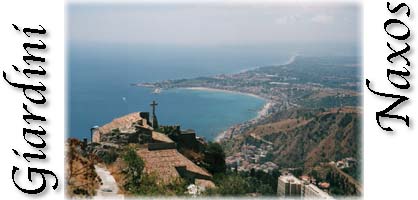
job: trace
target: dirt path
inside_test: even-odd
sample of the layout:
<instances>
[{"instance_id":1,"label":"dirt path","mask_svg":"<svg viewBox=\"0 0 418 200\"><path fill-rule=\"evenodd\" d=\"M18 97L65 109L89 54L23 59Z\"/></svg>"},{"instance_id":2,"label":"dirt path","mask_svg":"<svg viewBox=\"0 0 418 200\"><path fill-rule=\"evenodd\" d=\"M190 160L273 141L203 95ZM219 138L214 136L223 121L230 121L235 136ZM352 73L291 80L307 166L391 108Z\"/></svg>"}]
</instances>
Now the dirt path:
<instances>
[{"instance_id":1,"label":"dirt path","mask_svg":"<svg viewBox=\"0 0 418 200\"><path fill-rule=\"evenodd\" d=\"M114 178L106 168L95 165L95 169L97 174L101 179L103 184L101 185L96 194L95 199L123 199L123 195L118 194L119 189L118 188L117 184Z\"/></svg>"}]
</instances>

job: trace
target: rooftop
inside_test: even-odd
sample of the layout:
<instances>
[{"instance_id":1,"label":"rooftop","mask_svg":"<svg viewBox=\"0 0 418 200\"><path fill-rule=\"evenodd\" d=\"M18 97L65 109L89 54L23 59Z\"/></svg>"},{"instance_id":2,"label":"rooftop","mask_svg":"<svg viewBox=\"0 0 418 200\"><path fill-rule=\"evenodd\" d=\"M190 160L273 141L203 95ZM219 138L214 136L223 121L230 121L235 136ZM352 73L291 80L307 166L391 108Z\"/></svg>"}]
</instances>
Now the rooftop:
<instances>
[{"instance_id":1,"label":"rooftop","mask_svg":"<svg viewBox=\"0 0 418 200\"><path fill-rule=\"evenodd\" d=\"M320 189L316 186L312 184L308 184L310 185L306 185L305 188L308 188L315 193L316 193L317 196L319 196L324 199L332 199L332 197L327 193Z\"/></svg>"},{"instance_id":2,"label":"rooftop","mask_svg":"<svg viewBox=\"0 0 418 200\"><path fill-rule=\"evenodd\" d=\"M164 181L162 182L168 183L180 177L180 175L175 167L185 166L187 171L191 171L191 172L203 175L203 176L212 177L208 172L195 164L180 153L176 149L172 149L158 150L151 151L146 148L142 148L137 151L138 155L144 160L145 166L144 170L148 173L155 174L157 175L158 179Z\"/></svg>"},{"instance_id":3,"label":"rooftop","mask_svg":"<svg viewBox=\"0 0 418 200\"><path fill-rule=\"evenodd\" d=\"M168 136L164 134L159 132L153 131L152 134L152 139L155 140L166 143L173 143L175 142L171 140Z\"/></svg>"},{"instance_id":4,"label":"rooftop","mask_svg":"<svg viewBox=\"0 0 418 200\"><path fill-rule=\"evenodd\" d=\"M141 126L145 128L150 128L150 126L146 123L146 119L141 118L140 116L140 112L135 112L124 116L117 118L106 124L98 128L100 133L106 134L111 132L115 129L119 129L120 131L121 132L126 133L131 132L135 132L135 125L139 125L136 123L140 123Z\"/></svg>"},{"instance_id":5,"label":"rooftop","mask_svg":"<svg viewBox=\"0 0 418 200\"><path fill-rule=\"evenodd\" d=\"M286 175L282 175L279 177L279 181L280 180L283 182L288 183L292 183L301 184L302 182L297 178L291 174L284 174Z\"/></svg>"},{"instance_id":6,"label":"rooftop","mask_svg":"<svg viewBox=\"0 0 418 200\"><path fill-rule=\"evenodd\" d=\"M192 129L185 129L187 130L183 130L182 129L181 134L196 134L196 131Z\"/></svg>"}]
</instances>

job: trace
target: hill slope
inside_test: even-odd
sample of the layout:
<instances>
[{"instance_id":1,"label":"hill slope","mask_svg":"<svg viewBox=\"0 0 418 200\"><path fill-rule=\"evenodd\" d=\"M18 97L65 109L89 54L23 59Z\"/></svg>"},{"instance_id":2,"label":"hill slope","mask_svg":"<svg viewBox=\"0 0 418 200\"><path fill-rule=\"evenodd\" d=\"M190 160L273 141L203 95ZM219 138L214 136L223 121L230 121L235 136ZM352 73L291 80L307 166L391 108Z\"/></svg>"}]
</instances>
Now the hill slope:
<instances>
[{"instance_id":1,"label":"hill slope","mask_svg":"<svg viewBox=\"0 0 418 200\"><path fill-rule=\"evenodd\" d=\"M311 167L321 162L326 162L338 160L347 157L353 157L359 160L361 129L360 131L361 114L358 108L349 107L337 108L327 110L321 109L294 109L284 112L278 113L265 120L259 125L238 136L228 143L228 153L239 152L241 147L244 143L258 146L262 142L260 138L273 143L273 149L270 157L272 161L283 167Z\"/></svg>"}]
</instances>

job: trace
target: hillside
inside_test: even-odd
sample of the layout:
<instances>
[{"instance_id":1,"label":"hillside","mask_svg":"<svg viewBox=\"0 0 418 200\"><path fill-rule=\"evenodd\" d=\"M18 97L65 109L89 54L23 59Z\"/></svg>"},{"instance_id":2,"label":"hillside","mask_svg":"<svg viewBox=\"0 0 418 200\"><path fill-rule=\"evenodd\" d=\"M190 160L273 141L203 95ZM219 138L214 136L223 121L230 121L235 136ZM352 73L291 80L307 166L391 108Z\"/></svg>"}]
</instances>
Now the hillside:
<instances>
[{"instance_id":1,"label":"hillside","mask_svg":"<svg viewBox=\"0 0 418 200\"><path fill-rule=\"evenodd\" d=\"M361 132L360 121L361 113L357 108L349 107L326 109L292 109L288 111L275 114L264 120L261 124L250 129L242 135L238 135L231 141L225 143L228 155L238 152L244 144L249 144L258 146L265 141L269 141L273 144L273 148L268 157L275 163L282 167L311 167L322 162L336 161L346 157L353 157L358 160L361 149L360 142Z\"/></svg>"},{"instance_id":2,"label":"hillside","mask_svg":"<svg viewBox=\"0 0 418 200\"><path fill-rule=\"evenodd\" d=\"M90 197L96 194L96 191L102 183L102 181L96 173L94 166L97 162L97 158L93 154L89 154L83 153L84 146L83 146L82 142L76 139L71 139L71 138L66 141L65 145L66 155L65 169L66 173L65 175L66 183L65 189L67 197L73 198L78 197Z\"/></svg>"}]
</instances>

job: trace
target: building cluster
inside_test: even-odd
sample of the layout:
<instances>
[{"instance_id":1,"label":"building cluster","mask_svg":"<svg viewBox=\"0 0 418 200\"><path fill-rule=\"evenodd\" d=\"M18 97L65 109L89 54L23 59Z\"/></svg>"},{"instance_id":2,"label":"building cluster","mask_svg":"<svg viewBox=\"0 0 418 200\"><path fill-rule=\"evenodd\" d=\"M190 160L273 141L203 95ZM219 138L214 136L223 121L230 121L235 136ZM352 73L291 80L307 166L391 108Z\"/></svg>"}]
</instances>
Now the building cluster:
<instances>
[{"instance_id":1,"label":"building cluster","mask_svg":"<svg viewBox=\"0 0 418 200\"><path fill-rule=\"evenodd\" d=\"M346 168L350 168L357 164L357 160L355 158L349 157L347 158L345 158L341 160L335 162L333 161L332 161L328 164L334 165L338 168L342 169Z\"/></svg>"},{"instance_id":2,"label":"building cluster","mask_svg":"<svg viewBox=\"0 0 418 200\"><path fill-rule=\"evenodd\" d=\"M263 171L267 173L271 172L279 167L275 163L268 161L262 161L266 157L269 151L273 149L272 145L261 144L259 148L257 146L244 144L241 148L241 152L236 153L232 156L228 156L225 160L227 166L234 170L244 172L248 172L253 169L257 171Z\"/></svg>"},{"instance_id":3,"label":"building cluster","mask_svg":"<svg viewBox=\"0 0 418 200\"><path fill-rule=\"evenodd\" d=\"M222 132L222 138L220 138L221 140L224 139L233 139L235 136L240 135L257 122L256 118L251 120L247 121L240 124L237 124L230 127L226 130Z\"/></svg>"},{"instance_id":4,"label":"building cluster","mask_svg":"<svg viewBox=\"0 0 418 200\"><path fill-rule=\"evenodd\" d=\"M299 179L289 173L285 173L285 174L279 177L278 180L277 192L278 196L283 197L299 198L316 199L333 199L327 192L320 188L311 181L315 181L306 176L303 176ZM327 186L325 187L329 188L329 183L321 183L320 185Z\"/></svg>"},{"instance_id":5,"label":"building cluster","mask_svg":"<svg viewBox=\"0 0 418 200\"><path fill-rule=\"evenodd\" d=\"M168 184L180 178L182 178L202 188L212 188L215 186L212 180L212 175L203 168L198 166L182 154L177 149L179 146L190 149L199 149L203 145L203 141L196 137L196 133L192 130L181 131L179 126L170 126L163 127L173 129L171 137L163 133L157 131L160 126L156 125L157 121L154 109L152 119L147 112L135 112L115 119L111 122L100 127L95 127L91 129L91 141L90 146L94 147L93 152L108 151L112 148L120 148L126 145L135 144L139 146L136 150L138 156L142 158L144 162L144 172L157 175L157 183ZM153 102L153 107L157 103Z\"/></svg>"}]
</instances>

